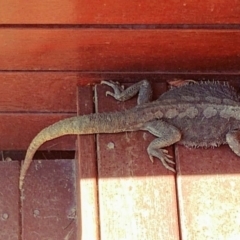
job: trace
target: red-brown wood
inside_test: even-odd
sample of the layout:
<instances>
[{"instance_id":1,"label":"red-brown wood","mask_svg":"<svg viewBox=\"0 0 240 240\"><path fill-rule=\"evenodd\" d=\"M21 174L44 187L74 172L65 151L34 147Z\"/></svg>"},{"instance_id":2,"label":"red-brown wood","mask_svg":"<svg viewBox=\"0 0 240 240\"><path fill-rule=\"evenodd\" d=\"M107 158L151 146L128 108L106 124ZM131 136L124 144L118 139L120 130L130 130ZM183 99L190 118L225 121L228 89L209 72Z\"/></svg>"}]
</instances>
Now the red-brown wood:
<instances>
[{"instance_id":1,"label":"red-brown wood","mask_svg":"<svg viewBox=\"0 0 240 240\"><path fill-rule=\"evenodd\" d=\"M224 146L214 149L188 149L181 146L176 146L176 158L178 169L178 176L177 180L178 192L182 238L188 240L194 239L198 240L205 239L236 239L240 238L239 217L238 209L240 208L239 199L240 192L239 188L240 182L240 164L239 157L232 152L228 146Z\"/></svg>"},{"instance_id":2,"label":"red-brown wood","mask_svg":"<svg viewBox=\"0 0 240 240\"><path fill-rule=\"evenodd\" d=\"M76 207L75 160L50 160L52 161L43 160L41 161L34 161L31 166L25 180L24 189L21 197L23 201L22 204L22 239L26 240L59 239L77 240L76 235L77 230L76 225Z\"/></svg>"},{"instance_id":3,"label":"red-brown wood","mask_svg":"<svg viewBox=\"0 0 240 240\"><path fill-rule=\"evenodd\" d=\"M77 84L81 79L77 73L40 73L32 72L34 73L22 72L18 73L10 72L6 72L4 73L0 73L0 112L28 112L26 113L35 112L42 112L46 113L59 112L65 113L76 112L76 88Z\"/></svg>"},{"instance_id":4,"label":"red-brown wood","mask_svg":"<svg viewBox=\"0 0 240 240\"><path fill-rule=\"evenodd\" d=\"M209 0L198 2L190 0L182 1L135 1L119 1L101 0L97 2L79 0L25 1L8 0L1 3L0 12L0 150L26 150L33 137L44 127L63 118L93 112L91 87L75 89L79 85L99 82L104 79L111 79L123 82L134 82L144 78L157 82L168 80L175 77L191 79L209 77L216 80L238 80L233 83L239 88L240 44L240 9L238 0L228 1ZM177 179L157 161L151 164L146 153L146 147L153 137L143 132L100 135L95 140L94 136L79 136L76 148L76 136L67 136L46 143L39 149L46 150L77 150L78 161L75 167L76 160L34 161L26 178L25 189L20 199L18 188L19 162L0 162L0 239L43 239L47 238L73 240L78 239L208 239L216 238L239 239L239 176L240 162L227 146L212 150L190 150L176 145L176 156L178 172ZM98 86L95 98L98 111L114 111L135 105L136 98L126 103L118 103L109 97L105 97L106 86ZM164 84L155 84L154 89L160 92L166 89ZM8 157L4 151L4 159Z\"/></svg>"},{"instance_id":5,"label":"red-brown wood","mask_svg":"<svg viewBox=\"0 0 240 240\"><path fill-rule=\"evenodd\" d=\"M179 239L177 211L174 175L165 169L157 159L152 165L146 152L146 148L153 136L143 132L136 132L134 133L106 134L99 134L97 139L98 147L99 206L100 214L100 227L101 239ZM114 111L126 108L136 105L136 98L124 103L120 103L110 97L105 97L105 92L109 88L101 86L97 88L96 102L99 112L106 111ZM165 90L165 84L154 85L154 90L159 93Z\"/></svg>"},{"instance_id":6,"label":"red-brown wood","mask_svg":"<svg viewBox=\"0 0 240 240\"><path fill-rule=\"evenodd\" d=\"M0 118L0 129L1 133L0 146L0 150L25 150L34 136L44 127L60 119L76 115L73 111L76 111L76 85L81 84L99 82L104 79L113 79L121 82L126 81L135 81L146 78L153 81L162 81L168 79L173 79L176 75L146 74L131 74L127 73L123 74L119 73L113 74L105 73L93 74L67 73L40 73L35 72L31 73L0 73L1 84L0 87L1 92L0 97L0 105L1 109ZM54 150L71 150L75 149L75 136L67 136L50 142L43 145L41 149ZM234 80L237 76L225 76L220 77L212 76L212 78L222 80L227 77ZM79 101L84 100L84 95L79 94ZM35 112L30 114L22 114L25 112ZM191 74L188 78L195 78ZM37 112L47 112L45 114ZM55 112L53 115L49 112ZM68 114L67 112L73 112Z\"/></svg>"},{"instance_id":7,"label":"red-brown wood","mask_svg":"<svg viewBox=\"0 0 240 240\"><path fill-rule=\"evenodd\" d=\"M93 135L86 135L88 136L78 135L77 156L78 156L77 163L78 174L77 175L77 183L78 211L78 239L85 240L93 239L98 240L99 238L99 220L98 211L99 213L98 204L98 188L97 184L98 180L97 171L96 151L95 136ZM78 87L78 115L87 114L94 112L93 105L93 96L92 87L88 86L83 87Z\"/></svg>"},{"instance_id":8,"label":"red-brown wood","mask_svg":"<svg viewBox=\"0 0 240 240\"><path fill-rule=\"evenodd\" d=\"M105 0L95 1L74 0L70 1L64 0L60 1L56 0L44 0L35 2L25 1L10 0L1 2L0 15L0 23L5 24L92 24L212 24L239 23L240 19L240 10L238 0L229 1L225 0L221 1L213 0L209 0L197 2L192 0L178 1L171 0L167 1L162 1L154 0L148 1L138 0L126 1L128 0L116 1Z\"/></svg>"},{"instance_id":9,"label":"red-brown wood","mask_svg":"<svg viewBox=\"0 0 240 240\"><path fill-rule=\"evenodd\" d=\"M236 30L143 30L75 29L15 29L8 28L4 29L0 29L0 47L1 45L0 60L1 63L0 70L70 70L93 71L102 71L141 72L148 71L171 72L239 72L240 58L240 31Z\"/></svg>"},{"instance_id":10,"label":"red-brown wood","mask_svg":"<svg viewBox=\"0 0 240 240\"><path fill-rule=\"evenodd\" d=\"M143 74L137 73L133 74L125 73L111 73L88 74L72 73L35 73L1 73L0 77L2 80L0 87L1 92L0 97L0 105L1 111L6 113L0 113L0 133L1 131L0 146L0 150L26 150L31 140L41 129L58 120L76 115L76 91L76 86L79 84L94 83L99 82L104 79L113 79L122 82L126 81L131 82L143 79L148 79L155 82L170 80L176 77L181 77L181 75ZM75 142L76 136L66 136L52 141L45 144L40 148L43 150L75 150ZM239 89L238 79L240 75L212 75L206 76L205 79L224 80L232 80L231 83ZM199 75L182 75L186 79L198 79ZM78 97L80 102L85 100L85 95L80 93ZM45 111L48 113L37 113ZM58 114L58 105L60 113ZM203 74L200 79L203 79ZM54 114L49 113L54 111ZM33 112L30 114L26 113Z\"/></svg>"},{"instance_id":11,"label":"red-brown wood","mask_svg":"<svg viewBox=\"0 0 240 240\"><path fill-rule=\"evenodd\" d=\"M0 72L0 114L9 112L20 113L60 113L76 113L76 88L78 85L82 85L98 83L104 79L112 79L121 82L135 82L144 79L148 79L153 82L168 81L175 78L191 79L230 80L235 81L237 87L240 74L236 75L202 74L197 73L187 74L171 74L149 73L92 73L66 72ZM85 97L80 94L78 99L83 100Z\"/></svg>"},{"instance_id":12,"label":"red-brown wood","mask_svg":"<svg viewBox=\"0 0 240 240\"><path fill-rule=\"evenodd\" d=\"M39 131L53 123L61 119L73 116L72 114L0 114L0 130L1 134L0 143L0 150L26 150L31 141L36 135ZM50 150L75 150L76 146L75 147L76 136L65 136L46 143L39 149Z\"/></svg>"},{"instance_id":13,"label":"red-brown wood","mask_svg":"<svg viewBox=\"0 0 240 240\"><path fill-rule=\"evenodd\" d=\"M6 162L0 161L0 239L5 239L18 240L20 235L20 211L18 183L19 171L19 162Z\"/></svg>"}]
</instances>

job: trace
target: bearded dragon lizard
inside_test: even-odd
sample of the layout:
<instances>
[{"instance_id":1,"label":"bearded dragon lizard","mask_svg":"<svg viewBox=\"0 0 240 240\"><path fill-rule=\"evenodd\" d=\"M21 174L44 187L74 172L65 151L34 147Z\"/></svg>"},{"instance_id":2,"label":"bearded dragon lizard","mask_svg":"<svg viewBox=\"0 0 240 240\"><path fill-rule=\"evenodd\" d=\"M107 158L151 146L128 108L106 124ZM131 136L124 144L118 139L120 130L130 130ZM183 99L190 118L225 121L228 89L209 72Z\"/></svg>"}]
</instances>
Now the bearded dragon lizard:
<instances>
[{"instance_id":1,"label":"bearded dragon lizard","mask_svg":"<svg viewBox=\"0 0 240 240\"><path fill-rule=\"evenodd\" d=\"M195 82L187 84L183 84L178 87L173 88L161 95L157 100L150 102L152 91L150 84L147 80L143 80L125 89L118 84L107 80L100 83L107 85L112 88L113 92L107 91L106 94L111 96L120 101L126 101L138 93L137 106L133 108L119 112L103 113L98 113L68 118L57 122L45 128L37 134L28 147L24 162L21 168L19 183L19 188L22 189L25 176L37 149L45 142L64 135L73 134L115 133L142 130L147 131L157 137L147 146L147 152L152 162L154 157L159 158L165 168L175 172L174 168L169 165L174 164L172 158L164 148L175 143L183 144L188 147L214 147L227 143L236 155L240 156L240 103L238 95L235 90L226 83L212 82Z\"/></svg>"}]
</instances>

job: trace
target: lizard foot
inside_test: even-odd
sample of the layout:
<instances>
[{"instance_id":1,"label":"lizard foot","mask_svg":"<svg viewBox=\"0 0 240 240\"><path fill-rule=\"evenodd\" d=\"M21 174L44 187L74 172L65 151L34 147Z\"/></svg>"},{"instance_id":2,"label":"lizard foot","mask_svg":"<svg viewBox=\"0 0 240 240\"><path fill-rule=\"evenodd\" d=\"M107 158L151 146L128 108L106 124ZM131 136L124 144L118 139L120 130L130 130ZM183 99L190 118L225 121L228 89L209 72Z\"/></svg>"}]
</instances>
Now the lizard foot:
<instances>
[{"instance_id":1,"label":"lizard foot","mask_svg":"<svg viewBox=\"0 0 240 240\"><path fill-rule=\"evenodd\" d=\"M106 91L106 96L110 95L111 96L115 98L116 100L120 100L121 93L124 91L124 87L123 85L119 86L121 85L117 82L114 82L110 80L108 81L103 81L105 80L101 81L101 84L104 84L110 86L113 90L115 92Z\"/></svg>"},{"instance_id":2,"label":"lizard foot","mask_svg":"<svg viewBox=\"0 0 240 240\"><path fill-rule=\"evenodd\" d=\"M176 170L168 165L171 164L175 164L175 162L170 159L174 158L172 156L168 154L168 150L164 149L155 149L149 148L151 149L147 149L150 160L153 162L153 157L155 157L159 159L162 163L165 168L173 172L176 172Z\"/></svg>"},{"instance_id":3,"label":"lizard foot","mask_svg":"<svg viewBox=\"0 0 240 240\"><path fill-rule=\"evenodd\" d=\"M143 104L149 102L152 96L152 90L150 84L147 80L143 80L141 81L136 83L130 86L125 89L124 86L120 85L118 82L108 81L101 81L101 84L103 84L107 85L112 88L113 92L108 91L106 92L106 96L109 95L119 101L125 101L130 99L136 95L138 94L137 103L138 105Z\"/></svg>"}]
</instances>

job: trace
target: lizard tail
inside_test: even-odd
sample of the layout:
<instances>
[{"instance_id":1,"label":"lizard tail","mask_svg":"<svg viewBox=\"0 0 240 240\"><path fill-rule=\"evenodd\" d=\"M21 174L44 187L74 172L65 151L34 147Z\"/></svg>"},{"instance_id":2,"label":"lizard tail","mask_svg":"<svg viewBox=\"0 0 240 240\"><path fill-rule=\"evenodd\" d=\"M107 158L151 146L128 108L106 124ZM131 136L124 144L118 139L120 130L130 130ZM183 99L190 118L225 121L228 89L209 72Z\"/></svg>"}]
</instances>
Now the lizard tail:
<instances>
[{"instance_id":1,"label":"lizard tail","mask_svg":"<svg viewBox=\"0 0 240 240\"><path fill-rule=\"evenodd\" d=\"M74 124L76 125L77 120L76 118L78 117L74 117L66 119L57 122L45 128L38 133L34 138L30 144L27 150L23 164L21 168L19 180L19 189L21 190L23 186L24 179L26 175L28 169L32 161L34 155L38 148L45 142L56 138L61 136L70 134L74 134Z\"/></svg>"},{"instance_id":2,"label":"lizard tail","mask_svg":"<svg viewBox=\"0 0 240 240\"><path fill-rule=\"evenodd\" d=\"M94 114L68 118L57 122L45 128L38 133L32 141L29 146L27 150L25 158L23 164L21 168L19 180L19 189L21 190L23 186L25 176L30 165L32 161L34 155L38 148L45 142L56 138L61 136L73 134L87 134L100 133L115 132L119 132L120 128L119 127L119 114L117 118L115 113L110 113L106 114L102 113L103 114Z\"/></svg>"}]
</instances>

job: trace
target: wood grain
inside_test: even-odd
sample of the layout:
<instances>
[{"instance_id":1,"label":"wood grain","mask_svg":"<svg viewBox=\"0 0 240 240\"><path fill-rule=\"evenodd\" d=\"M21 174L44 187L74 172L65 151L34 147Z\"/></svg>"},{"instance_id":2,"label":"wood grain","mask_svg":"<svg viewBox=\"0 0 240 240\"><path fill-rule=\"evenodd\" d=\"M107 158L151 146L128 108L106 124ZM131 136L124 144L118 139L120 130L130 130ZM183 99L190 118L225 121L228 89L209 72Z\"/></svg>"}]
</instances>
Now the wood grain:
<instances>
[{"instance_id":1,"label":"wood grain","mask_svg":"<svg viewBox=\"0 0 240 240\"><path fill-rule=\"evenodd\" d=\"M190 240L193 239L197 240L206 239L236 239L240 238L239 222L235 220L239 218L239 213L237 210L240 206L238 199L240 192L239 188L240 180L240 164L239 157L232 152L228 146L221 146L220 148L212 149L188 149L182 146L176 146L176 158L178 169L178 174L177 183L180 214L180 221L181 225L182 239Z\"/></svg>"},{"instance_id":2,"label":"wood grain","mask_svg":"<svg viewBox=\"0 0 240 240\"><path fill-rule=\"evenodd\" d=\"M19 170L20 164L17 162L6 162L0 161L0 205L0 239L6 239L17 240L19 239L20 229L21 226L19 224L20 220L20 216L19 214L20 210L19 197L18 180L19 176Z\"/></svg>"},{"instance_id":3,"label":"wood grain","mask_svg":"<svg viewBox=\"0 0 240 240\"><path fill-rule=\"evenodd\" d=\"M1 84L0 85L0 132L1 130L0 147L1 150L25 150L32 139L41 129L58 120L77 115L76 110L76 90L78 85L86 85L86 83L98 83L104 79L112 79L121 82L133 82L144 79L148 79L153 83L179 78L204 80L208 79L213 80L227 80L239 90L239 75L215 75L183 74L178 74L136 73L104 73L86 74L75 72L61 72L57 73L51 72L33 72L29 73L23 72L6 73L0 73ZM76 136L68 136L54 140L43 145L40 150L75 150L75 142ZM84 107L91 107L88 105L82 105L86 100L84 93L78 93L78 100L82 110L78 113L84 113ZM89 91L92 91L92 86L89 86Z\"/></svg>"},{"instance_id":4,"label":"wood grain","mask_svg":"<svg viewBox=\"0 0 240 240\"><path fill-rule=\"evenodd\" d=\"M36 135L39 131L51 124L61 119L73 116L72 114L0 114L0 130L1 134L0 143L0 150L26 150L31 141ZM76 142L76 136L64 136L57 139L55 139L44 144L40 148L48 151L53 150L76 150L75 140Z\"/></svg>"},{"instance_id":5,"label":"wood grain","mask_svg":"<svg viewBox=\"0 0 240 240\"><path fill-rule=\"evenodd\" d=\"M45 160L41 161L33 161L26 178L22 198L22 239L28 240L37 239L35 240L50 239L63 239L76 240L77 225L76 212L76 199L75 168L75 160L71 160L53 160L49 161Z\"/></svg>"},{"instance_id":6,"label":"wood grain","mask_svg":"<svg viewBox=\"0 0 240 240\"><path fill-rule=\"evenodd\" d=\"M146 151L147 146L153 137L148 133L140 132L113 134L99 134L97 139L98 147L99 206L100 210L100 227L101 239L170 239L179 239L178 224L174 175L165 169L157 159L152 165ZM106 111L114 111L130 107L136 104L136 98L124 103L120 103L113 99L105 96L105 91L109 89L104 86L97 87L96 106L99 112ZM165 90L165 84L154 85L154 90L159 93Z\"/></svg>"},{"instance_id":7,"label":"wood grain","mask_svg":"<svg viewBox=\"0 0 240 240\"><path fill-rule=\"evenodd\" d=\"M76 114L77 110L76 105L76 92L77 86L84 86L88 84L95 84L101 82L101 80L114 80L120 82L135 82L146 78L152 82L159 82L168 81L177 78L184 79L207 80L231 80L236 82L237 87L240 74L202 74L196 72L183 74L179 73L174 74L152 73L143 73L139 72L131 73L126 73L122 72L112 73L107 72L83 73L75 71L77 72L0 72L0 114L7 113L67 113ZM79 95L79 101L84 100L84 96Z\"/></svg>"},{"instance_id":8,"label":"wood grain","mask_svg":"<svg viewBox=\"0 0 240 240\"><path fill-rule=\"evenodd\" d=\"M5 73L0 73L0 112L16 112L37 113L35 112L50 113L58 112L67 113L76 113L76 91L77 85L81 80L77 73L34 73L22 72L18 73L10 72Z\"/></svg>"},{"instance_id":9,"label":"wood grain","mask_svg":"<svg viewBox=\"0 0 240 240\"><path fill-rule=\"evenodd\" d=\"M103 0L97 1L71 0L73 1L64 0L60 1L56 0L44 0L35 2L11 0L1 2L0 15L0 23L5 24L92 24L177 24L220 24L239 23L240 17L239 1L225 1L209 0L197 2L192 0L178 1L171 0L167 1L162 1L154 0L148 1L138 0L126 1L128 0L117 1Z\"/></svg>"},{"instance_id":10,"label":"wood grain","mask_svg":"<svg viewBox=\"0 0 240 240\"><path fill-rule=\"evenodd\" d=\"M96 149L95 136L91 135L84 136L82 135L78 135L77 156L77 173L76 177L77 183L77 188L78 206L77 210L78 216L78 239L87 240L91 239L98 240L99 238L99 223L98 192L98 187L97 185L98 181L96 153ZM87 86L83 87L78 87L78 115L88 114L94 112L93 105L93 92L91 86Z\"/></svg>"},{"instance_id":11,"label":"wood grain","mask_svg":"<svg viewBox=\"0 0 240 240\"><path fill-rule=\"evenodd\" d=\"M1 45L0 60L1 63L0 70L68 70L93 71L144 72L154 71L165 72L239 72L240 58L240 31L236 30L143 30L134 31L136 30L78 29L15 29L7 28L5 29L0 29L0 47Z\"/></svg>"}]
</instances>

